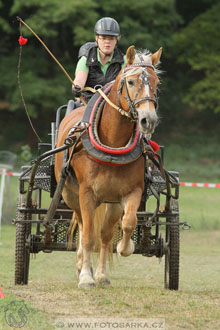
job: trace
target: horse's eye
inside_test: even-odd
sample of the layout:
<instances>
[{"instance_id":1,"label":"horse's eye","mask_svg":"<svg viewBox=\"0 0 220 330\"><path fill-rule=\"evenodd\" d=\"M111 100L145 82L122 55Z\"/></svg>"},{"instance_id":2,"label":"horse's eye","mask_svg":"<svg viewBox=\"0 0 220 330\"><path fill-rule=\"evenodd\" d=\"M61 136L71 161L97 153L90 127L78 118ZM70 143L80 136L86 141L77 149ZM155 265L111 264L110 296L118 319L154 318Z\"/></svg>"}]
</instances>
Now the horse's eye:
<instances>
[{"instance_id":1,"label":"horse's eye","mask_svg":"<svg viewBox=\"0 0 220 330\"><path fill-rule=\"evenodd\" d=\"M130 87L134 86L134 81L132 80L128 80L128 83Z\"/></svg>"}]
</instances>

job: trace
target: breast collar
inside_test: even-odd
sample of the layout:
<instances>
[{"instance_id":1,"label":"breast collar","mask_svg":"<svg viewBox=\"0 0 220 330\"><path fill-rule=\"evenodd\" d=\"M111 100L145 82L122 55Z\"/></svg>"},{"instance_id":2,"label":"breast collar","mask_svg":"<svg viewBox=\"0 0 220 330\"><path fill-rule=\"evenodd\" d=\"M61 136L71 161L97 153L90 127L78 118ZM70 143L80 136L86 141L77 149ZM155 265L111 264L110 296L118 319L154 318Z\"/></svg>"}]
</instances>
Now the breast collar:
<instances>
[{"instance_id":1,"label":"breast collar","mask_svg":"<svg viewBox=\"0 0 220 330\"><path fill-rule=\"evenodd\" d=\"M89 124L89 128L86 134L82 139L83 146L92 158L97 161L107 165L117 166L124 165L132 162L136 160L141 156L142 152L142 147L140 142L141 138L141 133L140 135L138 124L134 122L134 129L131 137L128 143L125 147L117 148L112 148L101 143L98 134L98 125L99 121L105 102L102 96L97 92L90 100L86 107L82 120L82 122ZM108 96L110 92L113 85L113 81L104 86L101 90Z\"/></svg>"}]
</instances>

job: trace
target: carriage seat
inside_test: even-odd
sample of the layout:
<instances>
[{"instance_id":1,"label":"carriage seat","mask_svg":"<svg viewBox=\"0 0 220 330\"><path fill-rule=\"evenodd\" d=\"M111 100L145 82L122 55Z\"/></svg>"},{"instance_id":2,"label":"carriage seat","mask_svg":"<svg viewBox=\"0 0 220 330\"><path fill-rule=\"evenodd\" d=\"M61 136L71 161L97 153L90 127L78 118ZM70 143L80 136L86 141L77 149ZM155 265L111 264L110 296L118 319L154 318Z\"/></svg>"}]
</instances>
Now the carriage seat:
<instances>
[{"instance_id":1,"label":"carriage seat","mask_svg":"<svg viewBox=\"0 0 220 330\"><path fill-rule=\"evenodd\" d=\"M63 111L66 110L64 116L68 115L70 112L79 107L83 105L79 100L73 101L75 100L69 100L67 104L61 106L57 109L56 116L56 125L55 123L56 131L56 139L57 137L58 131L60 123L64 113Z\"/></svg>"},{"instance_id":2,"label":"carriage seat","mask_svg":"<svg viewBox=\"0 0 220 330\"><path fill-rule=\"evenodd\" d=\"M73 101L75 100L69 100L67 106L65 116L66 116L73 110L84 105L82 103L80 100Z\"/></svg>"}]
</instances>

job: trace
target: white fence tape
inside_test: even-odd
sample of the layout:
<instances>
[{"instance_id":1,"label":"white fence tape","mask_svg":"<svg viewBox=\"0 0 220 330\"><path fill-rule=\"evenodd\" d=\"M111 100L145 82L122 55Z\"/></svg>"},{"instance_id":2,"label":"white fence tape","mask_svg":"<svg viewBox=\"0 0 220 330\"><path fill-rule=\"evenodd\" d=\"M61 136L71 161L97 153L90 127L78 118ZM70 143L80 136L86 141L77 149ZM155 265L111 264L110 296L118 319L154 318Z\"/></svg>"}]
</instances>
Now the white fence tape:
<instances>
[{"instance_id":1,"label":"white fence tape","mask_svg":"<svg viewBox=\"0 0 220 330\"><path fill-rule=\"evenodd\" d=\"M184 182L180 182L180 186L189 187L197 187L212 188L220 188L220 184L208 183L198 183Z\"/></svg>"},{"instance_id":2,"label":"white fence tape","mask_svg":"<svg viewBox=\"0 0 220 330\"><path fill-rule=\"evenodd\" d=\"M20 176L21 173L18 173L6 172L6 175L11 176ZM2 175L3 172L1 170L0 174Z\"/></svg>"}]
</instances>

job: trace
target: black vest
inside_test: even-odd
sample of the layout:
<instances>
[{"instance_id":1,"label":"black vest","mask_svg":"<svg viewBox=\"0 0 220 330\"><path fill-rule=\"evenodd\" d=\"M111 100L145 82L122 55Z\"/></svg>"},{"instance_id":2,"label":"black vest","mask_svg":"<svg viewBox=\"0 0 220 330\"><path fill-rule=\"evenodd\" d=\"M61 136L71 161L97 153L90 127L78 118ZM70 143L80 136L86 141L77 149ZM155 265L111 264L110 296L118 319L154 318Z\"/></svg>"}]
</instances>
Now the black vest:
<instances>
[{"instance_id":1,"label":"black vest","mask_svg":"<svg viewBox=\"0 0 220 330\"><path fill-rule=\"evenodd\" d=\"M116 47L118 46L115 47L113 56L111 62L108 67L105 76L103 73L101 69L100 63L98 62L97 55L97 48L98 48L96 43L87 43L81 47L79 53L79 57L84 56L88 57L87 58L86 65L88 66L89 70L88 77L85 86L94 88L97 84L103 86L107 83L112 81L115 80L122 67L124 60L123 53Z\"/></svg>"}]
</instances>

